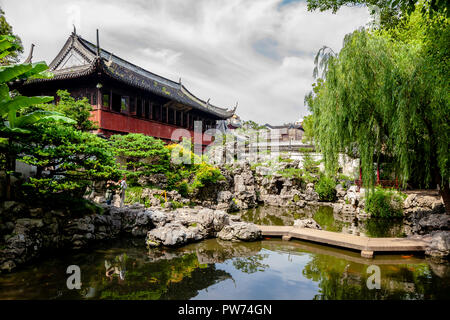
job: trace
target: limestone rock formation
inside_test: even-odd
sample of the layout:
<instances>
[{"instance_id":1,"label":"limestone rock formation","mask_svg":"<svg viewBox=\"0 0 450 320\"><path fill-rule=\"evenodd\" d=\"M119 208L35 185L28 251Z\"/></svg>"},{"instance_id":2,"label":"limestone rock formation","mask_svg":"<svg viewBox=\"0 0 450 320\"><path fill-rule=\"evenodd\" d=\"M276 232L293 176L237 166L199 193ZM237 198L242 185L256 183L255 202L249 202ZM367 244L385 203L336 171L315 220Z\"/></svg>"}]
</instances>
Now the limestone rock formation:
<instances>
[{"instance_id":1,"label":"limestone rock formation","mask_svg":"<svg viewBox=\"0 0 450 320\"><path fill-rule=\"evenodd\" d=\"M294 220L294 225L295 227L306 228L321 230L323 229L320 226L314 219L310 218L305 218L307 219L300 219Z\"/></svg>"}]
</instances>

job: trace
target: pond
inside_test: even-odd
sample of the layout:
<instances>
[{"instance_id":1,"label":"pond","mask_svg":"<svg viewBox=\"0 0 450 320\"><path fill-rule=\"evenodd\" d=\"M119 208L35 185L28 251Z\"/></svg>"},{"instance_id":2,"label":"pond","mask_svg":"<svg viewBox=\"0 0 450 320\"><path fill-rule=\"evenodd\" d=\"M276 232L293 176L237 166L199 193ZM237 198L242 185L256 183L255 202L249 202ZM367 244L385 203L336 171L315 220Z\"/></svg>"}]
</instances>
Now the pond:
<instances>
[{"instance_id":1,"label":"pond","mask_svg":"<svg viewBox=\"0 0 450 320\"><path fill-rule=\"evenodd\" d=\"M262 225L293 225L295 219L313 218L324 230L351 234L370 237L406 237L407 229L402 219L357 219L356 215L343 215L339 213L334 213L331 206L324 205L322 206L311 206L303 208L286 208L266 206L262 206L237 213L242 218L240 220Z\"/></svg>"},{"instance_id":2,"label":"pond","mask_svg":"<svg viewBox=\"0 0 450 320\"><path fill-rule=\"evenodd\" d=\"M450 295L450 265L436 264L420 256L410 255L378 255L372 260L361 258L359 253L293 240L288 242L275 239L246 243L235 243L211 239L179 248L147 250L143 245L143 238L106 243L88 250L35 261L32 265L24 266L12 273L0 275L0 299L203 299L416 299L448 299ZM67 275L65 271L70 264L81 267L81 290L69 290L66 285ZM372 288L366 284L373 270L373 264L379 269L380 289Z\"/></svg>"}]
</instances>

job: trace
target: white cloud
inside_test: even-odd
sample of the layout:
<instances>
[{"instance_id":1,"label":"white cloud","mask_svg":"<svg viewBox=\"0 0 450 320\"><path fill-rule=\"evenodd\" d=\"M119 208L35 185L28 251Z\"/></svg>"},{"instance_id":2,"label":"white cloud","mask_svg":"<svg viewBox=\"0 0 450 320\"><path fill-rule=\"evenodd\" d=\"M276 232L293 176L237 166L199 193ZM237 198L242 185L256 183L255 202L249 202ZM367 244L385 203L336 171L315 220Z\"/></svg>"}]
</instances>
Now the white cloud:
<instances>
[{"instance_id":1,"label":"white cloud","mask_svg":"<svg viewBox=\"0 0 450 320\"><path fill-rule=\"evenodd\" d=\"M311 90L314 53L325 44L336 50L340 50L344 35L367 23L370 17L366 8L343 8L335 15L328 12L307 12L305 1L295 2L280 7L281 0L202 0L180 1L157 0L149 1L52 1L12 0L0 2L7 19L22 39L27 51L32 42L36 44L34 61L43 60L50 62L62 46L72 30L70 26L74 20L77 25L77 32L89 40L95 41L95 29L100 28L100 45L117 55L146 69L177 81L180 76L188 89L203 99L211 98L211 103L230 108L239 100L238 114L245 119L251 119L261 123L279 124L296 120L307 113L303 103L304 95Z\"/></svg>"}]
</instances>

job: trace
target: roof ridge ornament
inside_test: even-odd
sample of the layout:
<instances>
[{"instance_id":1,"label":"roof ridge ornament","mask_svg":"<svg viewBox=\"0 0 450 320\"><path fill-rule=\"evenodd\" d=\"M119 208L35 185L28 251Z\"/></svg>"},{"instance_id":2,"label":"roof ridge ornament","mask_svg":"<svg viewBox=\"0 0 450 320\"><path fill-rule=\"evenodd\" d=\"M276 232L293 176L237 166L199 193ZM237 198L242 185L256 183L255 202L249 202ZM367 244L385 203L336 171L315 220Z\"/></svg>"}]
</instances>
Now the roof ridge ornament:
<instances>
[{"instance_id":1,"label":"roof ridge ornament","mask_svg":"<svg viewBox=\"0 0 450 320\"><path fill-rule=\"evenodd\" d=\"M182 79L183 78L179 77L179 82L180 86L182 83Z\"/></svg>"},{"instance_id":2,"label":"roof ridge ornament","mask_svg":"<svg viewBox=\"0 0 450 320\"><path fill-rule=\"evenodd\" d=\"M24 62L25 63L31 63L32 61L34 46L35 46L32 42L31 46L30 51L28 56Z\"/></svg>"},{"instance_id":3,"label":"roof ridge ornament","mask_svg":"<svg viewBox=\"0 0 450 320\"><path fill-rule=\"evenodd\" d=\"M73 35L77 35L76 32L76 27L74 23L73 25Z\"/></svg>"},{"instance_id":4,"label":"roof ridge ornament","mask_svg":"<svg viewBox=\"0 0 450 320\"><path fill-rule=\"evenodd\" d=\"M99 36L99 31L97 28L96 30L97 46L97 57L100 57L100 51Z\"/></svg>"},{"instance_id":5,"label":"roof ridge ornament","mask_svg":"<svg viewBox=\"0 0 450 320\"><path fill-rule=\"evenodd\" d=\"M233 114L235 112L238 106L238 101L236 101L236 105L235 106L232 110Z\"/></svg>"},{"instance_id":6,"label":"roof ridge ornament","mask_svg":"<svg viewBox=\"0 0 450 320\"><path fill-rule=\"evenodd\" d=\"M108 60L105 64L106 66L110 67L113 61L112 59L112 55L114 54L110 53L110 56Z\"/></svg>"}]
</instances>

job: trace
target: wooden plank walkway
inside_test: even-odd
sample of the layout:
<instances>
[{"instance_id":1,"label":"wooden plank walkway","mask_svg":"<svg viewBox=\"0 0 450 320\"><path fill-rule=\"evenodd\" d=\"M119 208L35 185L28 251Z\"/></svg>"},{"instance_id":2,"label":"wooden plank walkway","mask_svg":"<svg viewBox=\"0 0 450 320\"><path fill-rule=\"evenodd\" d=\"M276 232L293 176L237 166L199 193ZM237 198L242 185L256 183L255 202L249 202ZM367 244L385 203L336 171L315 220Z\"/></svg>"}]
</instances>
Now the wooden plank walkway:
<instances>
[{"instance_id":1,"label":"wooden plank walkway","mask_svg":"<svg viewBox=\"0 0 450 320\"><path fill-rule=\"evenodd\" d=\"M262 236L281 236L283 240L289 240L293 238L350 249L361 251L361 256L367 258L372 258L375 252L402 252L425 251L427 245L427 241L413 239L399 238L372 238L334 232L290 226L267 226L257 225L262 232Z\"/></svg>"}]
</instances>

